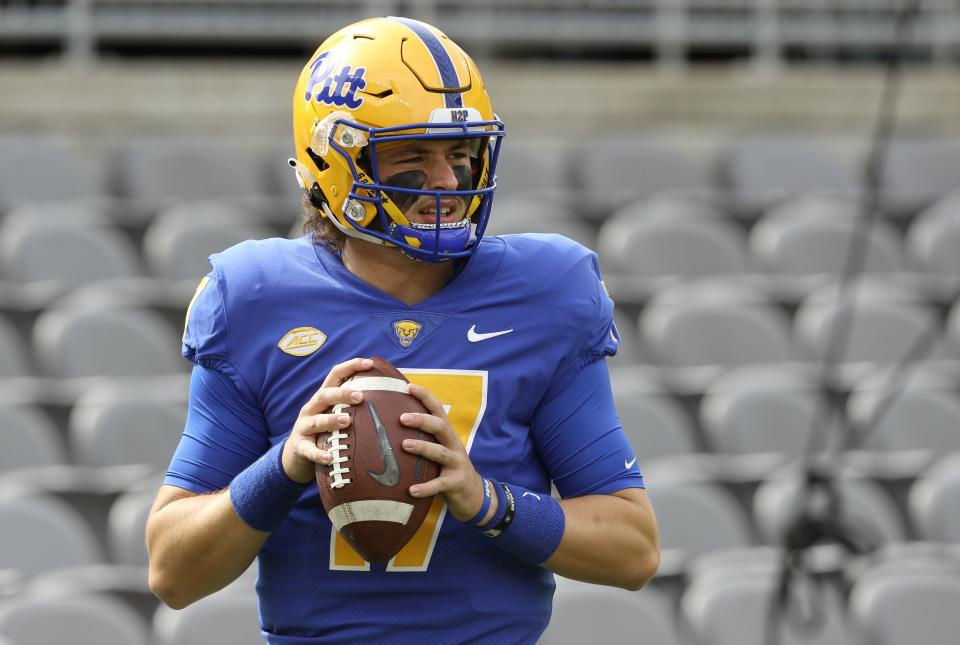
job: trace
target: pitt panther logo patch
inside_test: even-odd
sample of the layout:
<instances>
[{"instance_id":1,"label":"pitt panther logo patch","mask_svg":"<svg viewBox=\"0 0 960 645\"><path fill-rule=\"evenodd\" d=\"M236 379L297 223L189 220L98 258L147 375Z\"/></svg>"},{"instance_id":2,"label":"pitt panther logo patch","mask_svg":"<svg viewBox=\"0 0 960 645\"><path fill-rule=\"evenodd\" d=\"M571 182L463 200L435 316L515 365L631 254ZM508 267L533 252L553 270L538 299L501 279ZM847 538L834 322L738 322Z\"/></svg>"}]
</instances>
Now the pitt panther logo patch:
<instances>
[{"instance_id":1,"label":"pitt panther logo patch","mask_svg":"<svg viewBox=\"0 0 960 645\"><path fill-rule=\"evenodd\" d=\"M298 327L287 332L278 343L278 348L282 351L290 355L301 357L307 356L317 351L327 341L327 336L321 331L313 327Z\"/></svg>"},{"instance_id":2,"label":"pitt panther logo patch","mask_svg":"<svg viewBox=\"0 0 960 645\"><path fill-rule=\"evenodd\" d=\"M355 95L367 85L364 76L366 71L365 67L358 67L355 71L351 65L343 65L337 69L339 61L330 59L330 52L325 52L316 58L311 64L311 73L307 86L305 101L312 99L324 104L352 109L356 109L362 105L363 99Z\"/></svg>"},{"instance_id":3,"label":"pitt panther logo patch","mask_svg":"<svg viewBox=\"0 0 960 645\"><path fill-rule=\"evenodd\" d=\"M422 325L414 321L408 320L402 320L394 323L393 328L402 346L406 347L410 346L420 332Z\"/></svg>"}]
</instances>

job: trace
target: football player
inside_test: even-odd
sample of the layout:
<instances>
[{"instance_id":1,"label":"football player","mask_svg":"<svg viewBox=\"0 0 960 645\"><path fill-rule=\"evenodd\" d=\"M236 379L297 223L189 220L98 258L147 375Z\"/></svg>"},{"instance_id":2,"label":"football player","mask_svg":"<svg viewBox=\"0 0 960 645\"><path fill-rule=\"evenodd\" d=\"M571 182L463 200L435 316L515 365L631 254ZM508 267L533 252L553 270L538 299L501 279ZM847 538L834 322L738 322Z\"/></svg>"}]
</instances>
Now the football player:
<instances>
[{"instance_id":1,"label":"football player","mask_svg":"<svg viewBox=\"0 0 960 645\"><path fill-rule=\"evenodd\" d=\"M656 525L635 455L614 410L605 358L618 348L612 302L602 286L596 255L568 239L552 235L484 236L495 192L495 168L504 132L475 63L439 30L421 22L392 16L346 26L324 42L303 68L292 99L296 158L289 161L305 196L307 236L246 242L215 255L188 309L182 353L194 363L186 428L147 522L151 588L165 603L178 609L229 584L257 558L261 630L268 643L288 645L328 642L533 643L550 621L554 574L637 590L652 577L660 561ZM400 422L435 436L437 443L406 439L402 449L439 463L441 476L411 488L414 497L436 496L417 535L386 565L367 564L335 532L321 505L313 476L332 459L317 446L317 435L347 426L348 420L330 410L337 403L356 404L364 395L343 382L381 355L403 370L428 413L403 415Z\"/></svg>"}]
</instances>

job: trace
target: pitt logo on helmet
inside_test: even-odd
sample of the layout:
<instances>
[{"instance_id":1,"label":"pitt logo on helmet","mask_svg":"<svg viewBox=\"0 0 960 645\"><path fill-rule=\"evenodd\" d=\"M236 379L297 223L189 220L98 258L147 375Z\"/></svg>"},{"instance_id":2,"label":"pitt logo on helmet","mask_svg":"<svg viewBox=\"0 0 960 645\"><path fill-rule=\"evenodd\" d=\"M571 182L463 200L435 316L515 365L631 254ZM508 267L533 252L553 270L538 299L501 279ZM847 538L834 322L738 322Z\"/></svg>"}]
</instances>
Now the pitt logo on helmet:
<instances>
[{"instance_id":1,"label":"pitt logo on helmet","mask_svg":"<svg viewBox=\"0 0 960 645\"><path fill-rule=\"evenodd\" d=\"M298 327L287 332L278 343L278 348L290 355L301 357L307 356L317 351L325 342L327 338L326 334L313 327Z\"/></svg>"},{"instance_id":2,"label":"pitt logo on helmet","mask_svg":"<svg viewBox=\"0 0 960 645\"><path fill-rule=\"evenodd\" d=\"M402 320L394 323L394 330L402 346L406 347L410 346L417 336L422 327L422 324L409 320Z\"/></svg>"},{"instance_id":3,"label":"pitt logo on helmet","mask_svg":"<svg viewBox=\"0 0 960 645\"><path fill-rule=\"evenodd\" d=\"M356 96L357 92L367 86L364 77L366 71L365 67L359 67L354 71L351 65L343 65L334 76L334 71L338 62L331 57L329 52L325 52L316 58L311 64L311 72L307 87L305 99L309 102L312 98L318 102L339 107L345 106L350 109L356 109L362 105L363 99ZM314 91L319 87L319 91Z\"/></svg>"}]
</instances>

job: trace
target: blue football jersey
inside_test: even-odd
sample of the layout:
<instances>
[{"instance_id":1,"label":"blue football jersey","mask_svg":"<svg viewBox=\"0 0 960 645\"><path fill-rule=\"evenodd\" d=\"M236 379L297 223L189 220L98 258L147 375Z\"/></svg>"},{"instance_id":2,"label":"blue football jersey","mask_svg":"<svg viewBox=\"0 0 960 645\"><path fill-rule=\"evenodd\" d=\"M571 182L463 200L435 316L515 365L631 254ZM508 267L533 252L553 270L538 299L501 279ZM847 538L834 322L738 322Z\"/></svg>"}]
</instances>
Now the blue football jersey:
<instances>
[{"instance_id":1,"label":"blue football jersey","mask_svg":"<svg viewBox=\"0 0 960 645\"><path fill-rule=\"evenodd\" d=\"M617 422L618 444L587 467L577 462L568 441L591 442L591 433L611 430L538 422L543 403L558 395L585 367L615 352L619 341L613 322L613 304L602 286L596 255L578 244L556 235L518 235L485 238L472 258L443 290L416 305L408 305L374 288L346 270L337 255L305 239L248 241L211 257L212 269L190 304L183 341L183 356L216 373L233 389L232 398L192 406L182 441L164 483L198 492L223 489L248 464L287 436L302 406L314 394L333 365L355 357L383 356L438 397L480 474L550 495L552 480L564 497L644 486L631 449ZM315 486L308 487L292 512L260 551L258 582L263 633L269 642L286 645L361 640L370 642L491 643L535 642L550 618L553 575L542 567L525 564L496 547L477 530L454 519L437 499L416 537L387 565L366 564L337 534L325 514Z\"/></svg>"}]
</instances>

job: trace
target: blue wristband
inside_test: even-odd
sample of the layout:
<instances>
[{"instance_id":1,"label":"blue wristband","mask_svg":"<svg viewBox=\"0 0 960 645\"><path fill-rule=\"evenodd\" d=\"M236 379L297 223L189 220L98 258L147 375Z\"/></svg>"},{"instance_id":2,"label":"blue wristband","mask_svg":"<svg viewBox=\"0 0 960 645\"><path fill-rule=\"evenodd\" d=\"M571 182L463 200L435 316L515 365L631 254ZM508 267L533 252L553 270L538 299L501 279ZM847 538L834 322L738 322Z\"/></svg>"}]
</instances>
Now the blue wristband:
<instances>
[{"instance_id":1,"label":"blue wristband","mask_svg":"<svg viewBox=\"0 0 960 645\"><path fill-rule=\"evenodd\" d=\"M496 511L490 521L482 525L475 525L478 530L485 533L494 527L501 523L507 511L507 506L505 492L502 484L495 480L489 479L493 492L497 493L498 502L498 506Z\"/></svg>"},{"instance_id":2,"label":"blue wristband","mask_svg":"<svg viewBox=\"0 0 960 645\"><path fill-rule=\"evenodd\" d=\"M229 492L232 505L238 516L254 529L266 532L272 532L282 523L308 486L309 482L301 484L289 478L282 466L282 454L285 441L273 447L234 478L229 487Z\"/></svg>"},{"instance_id":3,"label":"blue wristband","mask_svg":"<svg viewBox=\"0 0 960 645\"><path fill-rule=\"evenodd\" d=\"M503 528L497 526L486 534L492 537L495 544L519 559L530 564L541 564L550 558L558 547L563 536L565 525L565 516L562 508L558 502L548 495L535 493L516 486L501 485L506 491L508 499L508 513L503 519Z\"/></svg>"},{"instance_id":4,"label":"blue wristband","mask_svg":"<svg viewBox=\"0 0 960 645\"><path fill-rule=\"evenodd\" d=\"M491 484L489 480L484 478L483 481L483 499L481 507L477 514L467 522L470 524L476 525L477 522L483 519L490 507L492 498L491 488Z\"/></svg>"}]
</instances>

